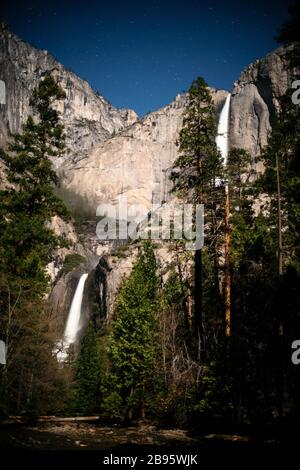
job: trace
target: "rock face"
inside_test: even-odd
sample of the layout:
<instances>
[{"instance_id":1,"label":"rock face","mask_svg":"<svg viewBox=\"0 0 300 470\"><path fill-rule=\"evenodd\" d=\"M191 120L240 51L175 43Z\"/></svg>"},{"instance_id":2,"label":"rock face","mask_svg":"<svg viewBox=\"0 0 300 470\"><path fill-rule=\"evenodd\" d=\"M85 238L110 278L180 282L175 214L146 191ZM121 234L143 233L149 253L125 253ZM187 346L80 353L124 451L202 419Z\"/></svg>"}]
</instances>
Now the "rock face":
<instances>
[{"instance_id":1,"label":"rock face","mask_svg":"<svg viewBox=\"0 0 300 470\"><path fill-rule=\"evenodd\" d=\"M86 200L88 205L95 211L98 204L107 202L116 203L120 194L126 195L128 204L144 204L148 209L152 201L159 202L167 200L170 187L169 176L172 165L177 156L177 150L176 143L182 123L182 115L186 100L186 95L178 95L170 105L149 114L137 122L101 144L90 153L87 157L75 163L66 160L59 170L63 178L63 184L72 192L80 195ZM216 109L218 115L228 93L223 90L217 90L211 89Z\"/></svg>"},{"instance_id":2,"label":"rock face","mask_svg":"<svg viewBox=\"0 0 300 470\"><path fill-rule=\"evenodd\" d=\"M0 105L0 145L5 145L10 133L19 132L30 111L29 102L33 90L46 72L52 72L65 91L67 96L65 101L59 104L59 109L62 114L62 120L65 126L67 138L67 144L70 150L69 158L80 158L92 148L112 135L137 120L137 116L134 111L125 109L118 110L101 96L93 91L86 81L82 80L72 72L68 70L46 51L42 51L35 48L23 41L11 32L4 23L0 23L0 79L6 84L6 104Z\"/></svg>"},{"instance_id":3,"label":"rock face","mask_svg":"<svg viewBox=\"0 0 300 470\"><path fill-rule=\"evenodd\" d=\"M69 246L64 248L60 248L56 250L54 260L48 264L46 269L47 273L50 277L50 283L52 284L55 280L61 269L63 267L64 261L67 255L75 253L83 257L90 257L91 254L88 249L81 244L79 240L74 226L71 220L67 222L63 220L58 216L54 216L51 220L49 225L52 231L58 236L63 236L67 241Z\"/></svg>"},{"instance_id":4,"label":"rock face","mask_svg":"<svg viewBox=\"0 0 300 470\"><path fill-rule=\"evenodd\" d=\"M99 203L116 202L121 193L126 195L129 204L141 203L149 207L152 201L159 202L166 200L170 189L169 176L171 167L177 155L176 141L182 122L182 114L186 101L186 95L178 95L171 104L138 120L133 110L118 110L112 106L101 96L95 93L86 82L67 70L46 51L37 50L10 32L4 24L0 22L0 78L5 82L7 101L5 105L0 105L0 146L6 143L10 132L19 132L30 110L29 101L32 91L46 71L51 71L66 92L67 99L57 105L66 129L67 141L70 153L55 162L69 199L80 198L80 205L85 205L93 214ZM291 78L286 66L283 48L279 48L264 58L256 61L245 70L235 84L232 93L230 116L230 146L247 148L253 156L259 154L267 139L276 110L279 106L279 100L290 84ZM224 90L212 90L217 116L228 93Z\"/></svg>"},{"instance_id":5,"label":"rock face","mask_svg":"<svg viewBox=\"0 0 300 470\"><path fill-rule=\"evenodd\" d=\"M286 60L284 56L285 52L285 48L279 48L263 58L252 63L247 69L243 71L239 79L235 82L232 93L230 116L230 127L229 131L230 145L233 147L241 147L246 149L254 156L260 154L263 147L266 143L276 111L280 109L280 99L291 85L292 79L291 71L288 70Z\"/></svg>"},{"instance_id":6,"label":"rock face","mask_svg":"<svg viewBox=\"0 0 300 470\"><path fill-rule=\"evenodd\" d=\"M170 187L169 176L171 167L177 155L176 141L182 122L182 114L186 101L186 95L178 95L171 104L150 114L102 143L88 154L86 158L76 162L66 160L60 168L64 184L73 194L80 194L93 212L99 203L116 203L120 194L126 195L129 204L143 203L148 208L152 201L159 202L167 200ZM280 98L291 85L293 75L288 71L284 54L286 49L280 48L261 59L256 61L245 70L234 84L231 101L229 138L231 147L242 147L249 151L253 157L259 155L267 140L276 111L280 108ZM217 117L227 95L226 90L212 90ZM262 171L262 164L257 164L256 171Z\"/></svg>"},{"instance_id":7,"label":"rock face","mask_svg":"<svg viewBox=\"0 0 300 470\"><path fill-rule=\"evenodd\" d=\"M12 132L19 132L30 111L29 102L32 92L46 72L51 72L66 92L66 99L57 105L66 131L69 153L55 162L57 171L62 178L63 188L62 196L95 216L96 207L102 203L117 203L119 194L126 194L128 204L140 203L149 208L152 202L168 201L170 187L169 178L171 167L177 156L176 142L182 123L183 110L186 103L186 95L178 95L172 103L139 119L134 111L124 109L118 110L91 89L87 83L65 68L46 51L37 50L14 35L0 21L0 79L6 84L6 104L0 104L0 146L6 146ZM234 84L231 101L229 138L231 147L243 147L254 156L259 155L267 140L276 111L280 106L280 98L291 85L292 77L286 66L283 47L251 64ZM57 281L50 294L53 311L59 316L62 330L75 288L81 273L91 271L87 283L87 288L93 303L98 305L101 316L109 318L117 291L125 277L130 271L137 254L133 254L117 261L110 258L96 266L101 251L94 235L82 246L72 225L67 225L56 219L51 223L58 234L67 233L72 246L69 250L63 250L58 253L56 259L47 269L52 279ZM65 275L58 276L65 257L68 253L76 253L89 258L86 264ZM211 89L217 118L227 95L228 91ZM83 318L86 324L94 307L88 304ZM0 186L6 172L0 161ZM167 259L167 254L163 253L162 259Z\"/></svg>"},{"instance_id":8,"label":"rock face","mask_svg":"<svg viewBox=\"0 0 300 470\"><path fill-rule=\"evenodd\" d=\"M142 248L142 243L137 243L133 245L126 245L118 249L112 250L109 254L101 256L98 264L93 272L88 277L87 288L90 292L90 295L86 295L86 308L84 310L83 327L86 326L88 314L94 314L99 325L103 323L109 324L113 320L115 312L115 300L119 291L125 280L131 272L134 265L140 256ZM155 248L155 254L157 265L157 274L164 283L167 279L172 268L178 264L177 256L176 252L172 251L170 244L163 242L157 242ZM182 274L185 278L188 272L187 267L191 268L188 260L182 267ZM93 301L97 308L93 310L91 305ZM87 301L88 296L90 298L89 305Z\"/></svg>"},{"instance_id":9,"label":"rock face","mask_svg":"<svg viewBox=\"0 0 300 470\"><path fill-rule=\"evenodd\" d=\"M84 290L84 301L82 311L84 320L85 317L86 324L96 304L101 304L95 294L96 289L93 287L96 281L94 273L99 260L96 256L77 243L70 247L67 253L59 253L60 268L55 274L56 276L49 290L48 297L49 307L53 318L58 328L60 335L62 335L73 297L75 293L81 275L85 273L89 273ZM64 263L65 255L81 254L80 258L76 263L75 267L68 269Z\"/></svg>"}]
</instances>

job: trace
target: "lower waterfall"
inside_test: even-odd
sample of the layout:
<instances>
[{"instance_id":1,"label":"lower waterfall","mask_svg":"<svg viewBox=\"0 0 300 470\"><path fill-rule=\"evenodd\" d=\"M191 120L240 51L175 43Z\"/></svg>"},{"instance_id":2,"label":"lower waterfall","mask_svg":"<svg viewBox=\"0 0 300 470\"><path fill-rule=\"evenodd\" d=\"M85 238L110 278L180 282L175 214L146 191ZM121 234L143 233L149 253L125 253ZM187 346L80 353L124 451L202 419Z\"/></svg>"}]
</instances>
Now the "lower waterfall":
<instances>
[{"instance_id":1,"label":"lower waterfall","mask_svg":"<svg viewBox=\"0 0 300 470\"><path fill-rule=\"evenodd\" d=\"M73 298L68 317L65 329L62 343L57 354L57 359L61 361L66 360L67 356L70 345L75 343L80 326L81 310L83 296L85 283L89 273L86 273L81 275Z\"/></svg>"}]
</instances>

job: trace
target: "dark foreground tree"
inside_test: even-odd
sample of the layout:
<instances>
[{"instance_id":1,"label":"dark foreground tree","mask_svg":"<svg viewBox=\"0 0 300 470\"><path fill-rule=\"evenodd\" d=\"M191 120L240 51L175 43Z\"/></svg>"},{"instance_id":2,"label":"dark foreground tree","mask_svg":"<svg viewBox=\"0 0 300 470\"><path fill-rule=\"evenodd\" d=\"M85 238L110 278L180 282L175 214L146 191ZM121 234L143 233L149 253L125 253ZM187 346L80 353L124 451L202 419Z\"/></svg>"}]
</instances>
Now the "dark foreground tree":
<instances>
[{"instance_id":1,"label":"dark foreground tree","mask_svg":"<svg viewBox=\"0 0 300 470\"><path fill-rule=\"evenodd\" d=\"M144 244L143 251L134 267L132 272L122 287L118 296L116 311L116 318L113 325L109 348L111 360L111 370L107 380L107 387L105 403L106 411L113 416L130 420L134 418L143 419L146 409L147 394L151 387L153 378L151 372L154 366L155 354L154 331L155 331L154 318L155 305L158 286L158 279L156 273L156 260L151 246L148 242Z\"/></svg>"},{"instance_id":2,"label":"dark foreground tree","mask_svg":"<svg viewBox=\"0 0 300 470\"><path fill-rule=\"evenodd\" d=\"M21 134L15 135L8 152L1 150L0 157L7 169L7 183L0 195L0 304L1 311L0 326L2 338L7 344L7 364L2 372L4 389L1 399L5 397L10 409L15 412L40 410L41 399L45 403L51 381L55 381L53 359L51 353L50 324L44 302L48 281L46 266L52 259L54 249L65 245L64 239L55 235L50 226L51 217L55 215L67 218L68 212L62 201L55 196L54 187L58 182L56 174L52 167L51 158L58 156L65 150L65 139L63 127L59 120L59 114L52 106L54 101L62 99L66 95L51 75L47 75L32 95L31 105L35 113L35 118L29 115ZM48 364L52 371L49 377L46 372Z\"/></svg>"},{"instance_id":3,"label":"dark foreground tree","mask_svg":"<svg viewBox=\"0 0 300 470\"><path fill-rule=\"evenodd\" d=\"M81 346L79 355L75 362L74 397L74 401L72 405L74 411L86 414L89 413L93 413L99 410L100 404L101 365L100 358L100 353L97 341L97 332L94 324L90 322L81 341Z\"/></svg>"}]
</instances>

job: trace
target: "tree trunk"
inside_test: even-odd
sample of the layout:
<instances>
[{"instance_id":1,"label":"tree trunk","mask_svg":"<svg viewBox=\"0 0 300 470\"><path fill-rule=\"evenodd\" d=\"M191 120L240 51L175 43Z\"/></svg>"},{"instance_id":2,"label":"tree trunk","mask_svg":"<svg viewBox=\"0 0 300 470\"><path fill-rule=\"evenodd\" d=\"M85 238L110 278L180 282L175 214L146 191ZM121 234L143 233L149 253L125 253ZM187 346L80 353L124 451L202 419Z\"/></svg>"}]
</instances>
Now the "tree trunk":
<instances>
[{"instance_id":1,"label":"tree trunk","mask_svg":"<svg viewBox=\"0 0 300 470\"><path fill-rule=\"evenodd\" d=\"M281 191L280 182L279 161L278 154L276 151L276 165L277 187L277 208L278 216L277 214L278 242L278 272L279 276L282 276L283 270L283 263L282 242L282 228L281 207Z\"/></svg>"},{"instance_id":2,"label":"tree trunk","mask_svg":"<svg viewBox=\"0 0 300 470\"><path fill-rule=\"evenodd\" d=\"M184 283L184 277L182 271L181 264L178 253L178 248L176 245L176 258L179 277L181 292L183 305L185 324L187 334L189 334L190 330L189 313L187 299L186 291Z\"/></svg>"},{"instance_id":3,"label":"tree trunk","mask_svg":"<svg viewBox=\"0 0 300 470\"><path fill-rule=\"evenodd\" d=\"M202 250L200 249L195 251L195 288L194 299L195 303L194 306L195 310L194 315L195 330L196 336L199 336L202 341L203 326L202 309L202 299L203 295L202 290ZM201 345L201 349L203 349L203 345Z\"/></svg>"},{"instance_id":4,"label":"tree trunk","mask_svg":"<svg viewBox=\"0 0 300 470\"><path fill-rule=\"evenodd\" d=\"M283 319L280 312L278 328L278 345L279 357L278 368L277 391L277 404L278 414L281 419L284 413L283 411L284 389L284 365L282 359L284 356L283 329ZM276 168L277 190L277 220L278 242L278 269L279 285L281 288L280 280L282 276L283 272L282 232L282 226L281 203L281 191L280 174L278 153L276 151Z\"/></svg>"},{"instance_id":5,"label":"tree trunk","mask_svg":"<svg viewBox=\"0 0 300 470\"><path fill-rule=\"evenodd\" d=\"M202 286L202 249L195 250L195 276L194 309L194 316L195 330L196 336L199 340L199 347L198 355L200 359L200 351L204 349L203 338L203 329L202 306L203 291ZM203 188L202 183L203 174L202 169L202 162L201 157L198 156L197 166L199 182L198 195L198 204L204 204Z\"/></svg>"},{"instance_id":6,"label":"tree trunk","mask_svg":"<svg viewBox=\"0 0 300 470\"><path fill-rule=\"evenodd\" d=\"M229 187L227 183L225 189L225 194L226 198L225 205L225 335L229 337L231 334L231 271L230 248L230 202Z\"/></svg>"}]
</instances>

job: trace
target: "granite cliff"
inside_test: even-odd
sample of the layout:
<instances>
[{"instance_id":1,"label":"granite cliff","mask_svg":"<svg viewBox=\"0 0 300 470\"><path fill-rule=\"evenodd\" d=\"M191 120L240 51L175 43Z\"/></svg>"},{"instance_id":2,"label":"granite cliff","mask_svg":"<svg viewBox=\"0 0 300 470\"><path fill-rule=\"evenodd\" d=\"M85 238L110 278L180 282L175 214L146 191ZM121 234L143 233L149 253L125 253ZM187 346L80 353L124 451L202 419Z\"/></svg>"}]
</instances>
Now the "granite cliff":
<instances>
[{"instance_id":1,"label":"granite cliff","mask_svg":"<svg viewBox=\"0 0 300 470\"><path fill-rule=\"evenodd\" d=\"M172 164L177 154L176 141L182 120L182 114L186 100L186 95L178 95L172 103L139 119L133 110L116 109L101 96L93 91L86 81L82 80L52 57L47 51L38 50L20 39L10 31L4 23L0 23L0 79L6 83L6 105L0 105L0 145L5 145L9 138L10 134L21 130L21 126L30 111L29 100L33 89L48 70L54 75L66 92L66 100L58 105L65 126L69 153L54 163L61 177L67 199L79 199L93 212L100 202L115 202L120 193L126 194L130 203L138 202L149 205L153 199L161 201L167 199L169 187L168 175ZM230 115L230 146L247 148L253 156L259 154L266 143L276 110L280 105L280 98L289 86L291 79L285 61L283 48L279 48L262 59L257 60L246 68L233 86ZM228 91L211 89L217 116L220 111Z\"/></svg>"},{"instance_id":2,"label":"granite cliff","mask_svg":"<svg viewBox=\"0 0 300 470\"><path fill-rule=\"evenodd\" d=\"M186 94L178 95L170 104L139 119L133 110L117 109L91 88L88 83L68 70L46 51L38 50L20 39L10 31L5 24L0 23L0 79L6 84L6 104L0 104L0 145L5 147L12 133L19 132L30 111L29 101L32 91L47 72L51 72L66 91L66 100L58 105L66 132L69 152L54 163L61 178L63 190L61 195L74 205L85 206L95 217L95 210L98 204L104 202L116 203L121 193L126 195L129 203L142 203L148 206L153 202L168 200L170 187L169 178L170 169L177 155L176 142L182 121L182 115L186 101ZM254 62L242 72L240 77L233 85L230 114L229 138L231 147L242 147L248 150L253 157L259 155L267 140L276 111L280 106L280 98L291 85L291 75L286 66L283 47ZM57 280L51 295L54 308L66 315L79 274L84 270L92 270L88 286L99 298L97 302L104 305L107 297L107 309L111 310L114 296L123 278L131 269L133 257L109 259L106 275L100 265L95 267L104 248L97 245L94 224L90 233L78 235L71 224L66 225L59 220L53 220L52 224L58 233L66 232L72 246L69 250L59 252L55 260L48 268L52 281ZM88 260L66 275L60 273L66 255L72 253L78 254ZM211 89L217 118L229 91ZM105 295L100 295L105 276L107 276ZM0 165L0 179L5 180L5 169ZM261 172L261 164L256 169Z\"/></svg>"},{"instance_id":3,"label":"granite cliff","mask_svg":"<svg viewBox=\"0 0 300 470\"><path fill-rule=\"evenodd\" d=\"M100 202L117 202L117 198L121 193L126 195L128 203L133 204L142 203L148 208L152 201L160 202L167 200L170 187L169 178L171 167L177 155L176 141L181 127L183 110L186 103L186 95L178 95L171 104L149 114L129 127L121 131L92 150L88 156L76 162L66 160L59 169L65 186L74 193L81 195L94 210ZM211 89L217 115L228 93L227 91Z\"/></svg>"},{"instance_id":4,"label":"granite cliff","mask_svg":"<svg viewBox=\"0 0 300 470\"><path fill-rule=\"evenodd\" d=\"M259 155L267 140L276 113L280 108L280 99L291 86L292 78L291 70L288 69L285 57L285 49L280 47L263 58L252 63L242 72L238 80L234 83L231 101L230 120L229 139L232 147L241 147L247 150L254 156Z\"/></svg>"},{"instance_id":5,"label":"granite cliff","mask_svg":"<svg viewBox=\"0 0 300 470\"><path fill-rule=\"evenodd\" d=\"M5 145L11 133L19 132L30 111L29 102L33 90L46 72L52 72L66 92L66 99L59 107L62 120L65 126L68 146L70 150L70 157L75 158L86 154L89 150L115 133L136 121L137 116L134 111L126 109L116 109L98 93L94 92L87 82L75 75L72 71L68 70L46 51L37 49L22 40L10 31L4 23L0 21L0 79L6 84L6 105L0 105L0 145Z\"/></svg>"}]
</instances>

